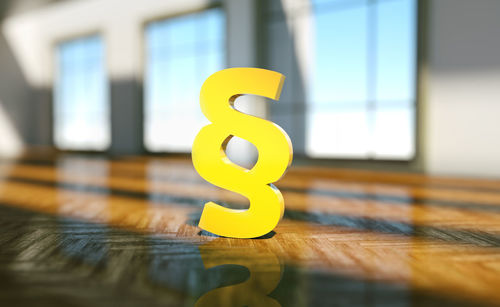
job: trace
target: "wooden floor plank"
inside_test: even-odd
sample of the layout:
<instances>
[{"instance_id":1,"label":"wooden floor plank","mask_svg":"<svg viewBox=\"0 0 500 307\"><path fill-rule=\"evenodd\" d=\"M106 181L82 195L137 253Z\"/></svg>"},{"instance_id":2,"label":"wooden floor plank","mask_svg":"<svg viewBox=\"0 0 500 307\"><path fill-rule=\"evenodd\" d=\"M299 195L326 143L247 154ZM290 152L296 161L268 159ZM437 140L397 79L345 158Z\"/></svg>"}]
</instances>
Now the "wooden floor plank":
<instances>
[{"instance_id":1,"label":"wooden floor plank","mask_svg":"<svg viewBox=\"0 0 500 307\"><path fill-rule=\"evenodd\" d=\"M248 201L237 194L211 186L199 178L188 159L180 157L135 157L114 160L66 154L51 156L30 156L18 161L1 161L0 166L0 276L0 304L54 306L55 301L97 306L113 301L122 306L190 305L229 306L236 304L263 306L401 305L471 306L500 304L500 184L496 181L430 177L421 175L352 170L294 167L277 184L283 193L286 205L285 218L273 232L261 238L248 240L220 238L198 228L197 224L204 202L211 200L233 207L245 207Z\"/></svg>"}]
</instances>

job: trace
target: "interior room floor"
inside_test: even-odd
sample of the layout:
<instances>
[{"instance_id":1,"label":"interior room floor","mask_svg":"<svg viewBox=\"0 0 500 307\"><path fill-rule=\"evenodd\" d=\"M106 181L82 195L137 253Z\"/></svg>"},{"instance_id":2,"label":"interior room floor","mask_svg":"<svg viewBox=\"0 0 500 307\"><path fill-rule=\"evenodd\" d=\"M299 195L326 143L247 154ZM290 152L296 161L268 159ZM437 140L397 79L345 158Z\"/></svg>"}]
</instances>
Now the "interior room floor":
<instances>
[{"instance_id":1,"label":"interior room floor","mask_svg":"<svg viewBox=\"0 0 500 307\"><path fill-rule=\"evenodd\" d=\"M222 190L205 182L196 174L189 159L176 157L136 157L113 159L72 154L31 154L17 160L4 160L0 164L0 306L350 306L486 306L500 304L500 181L429 177L424 175L293 166L276 185L283 193L286 209L284 218L272 233L257 239L235 239L218 237L199 229L197 225L204 203L211 200L234 208L247 206L246 199L234 193Z\"/></svg>"}]
</instances>

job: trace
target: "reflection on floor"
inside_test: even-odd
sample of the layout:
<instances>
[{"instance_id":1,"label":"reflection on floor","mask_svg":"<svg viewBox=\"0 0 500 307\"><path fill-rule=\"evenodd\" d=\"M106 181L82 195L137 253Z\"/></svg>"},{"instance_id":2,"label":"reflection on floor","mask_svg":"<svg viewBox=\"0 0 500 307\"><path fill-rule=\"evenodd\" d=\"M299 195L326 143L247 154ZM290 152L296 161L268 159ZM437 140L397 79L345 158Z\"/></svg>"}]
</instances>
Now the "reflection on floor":
<instances>
[{"instance_id":1,"label":"reflection on floor","mask_svg":"<svg viewBox=\"0 0 500 307\"><path fill-rule=\"evenodd\" d=\"M286 206L285 218L273 232L259 239L243 240L216 237L196 227L204 202L211 200L232 207L244 207L248 204L243 197L207 184L195 173L188 158L141 157L106 159L93 156L39 154L0 163L0 306L365 306L413 306L418 305L453 306L488 306L500 303L500 181L472 180L427 177L419 175L302 167L293 167L277 185L283 193Z\"/></svg>"}]
</instances>

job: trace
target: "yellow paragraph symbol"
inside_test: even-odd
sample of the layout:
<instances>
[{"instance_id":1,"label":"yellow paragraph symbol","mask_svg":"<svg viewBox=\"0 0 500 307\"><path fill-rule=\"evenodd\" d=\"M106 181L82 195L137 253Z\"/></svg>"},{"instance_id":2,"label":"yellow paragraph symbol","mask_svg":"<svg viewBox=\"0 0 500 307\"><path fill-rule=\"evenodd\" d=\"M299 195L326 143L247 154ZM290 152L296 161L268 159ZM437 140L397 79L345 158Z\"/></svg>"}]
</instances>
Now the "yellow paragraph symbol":
<instances>
[{"instance_id":1,"label":"yellow paragraph symbol","mask_svg":"<svg viewBox=\"0 0 500 307\"><path fill-rule=\"evenodd\" d=\"M268 234L278 223L284 214L284 200L279 190L271 184L280 179L292 161L293 152L290 139L284 130L272 122L237 111L234 107L235 99L244 94L258 95L275 100L279 99L285 76L273 71L254 68L230 68L215 73L206 80L201 89L200 96L201 110L211 123L201 129L195 139L192 150L193 164L198 173L207 181L217 186L241 194L250 200L250 206L246 211L226 208L211 202L206 203L199 223L200 228L220 236L240 238L253 238ZM251 142L258 149L258 160L253 168L249 170L231 162L226 155L225 148L232 136L237 136Z\"/></svg>"}]
</instances>

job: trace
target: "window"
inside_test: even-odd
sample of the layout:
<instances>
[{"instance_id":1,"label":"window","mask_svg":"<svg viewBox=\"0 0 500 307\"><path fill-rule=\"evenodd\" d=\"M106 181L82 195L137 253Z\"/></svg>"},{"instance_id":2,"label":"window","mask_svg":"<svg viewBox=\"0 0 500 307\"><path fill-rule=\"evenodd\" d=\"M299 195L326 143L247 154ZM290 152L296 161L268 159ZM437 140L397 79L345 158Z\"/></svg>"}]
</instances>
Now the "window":
<instances>
[{"instance_id":1,"label":"window","mask_svg":"<svg viewBox=\"0 0 500 307\"><path fill-rule=\"evenodd\" d=\"M145 145L148 150L155 152L165 151L174 152L190 152L192 144L197 133L208 122L202 114L199 105L199 91L205 79L213 73L223 68L225 55L224 46L225 21L222 9L214 8L205 11L168 19L149 24L146 29L146 48L147 60L145 76Z\"/></svg>"},{"instance_id":2,"label":"window","mask_svg":"<svg viewBox=\"0 0 500 307\"><path fill-rule=\"evenodd\" d=\"M110 118L108 98L108 91L104 61L104 50L102 41L99 36L90 36L61 43L57 46L56 55L56 71L54 113L54 137L55 143L58 148L70 150L103 150L110 146Z\"/></svg>"},{"instance_id":3,"label":"window","mask_svg":"<svg viewBox=\"0 0 500 307\"><path fill-rule=\"evenodd\" d=\"M300 1L293 7L286 7L287 1L282 1L281 9L276 0L271 12L271 37L276 36L272 31L279 31L280 23L287 23L286 29L293 32L294 42L291 47L305 50L297 50L294 55L308 65L297 67L298 72L304 76L301 81L295 81L294 87L303 87L303 95L289 95L295 97L302 97L305 104L287 111L278 107L275 111L286 115L276 115L278 120L292 122L302 122L286 114L300 111L304 131L303 152L312 158L342 158L407 160L413 158L415 151L416 24L416 0L313 0L304 2ZM307 40L300 41L300 30ZM278 17L280 8L285 17ZM291 105L299 103L291 98ZM282 48L274 47L274 53ZM305 54L306 60L299 58Z\"/></svg>"}]
</instances>

